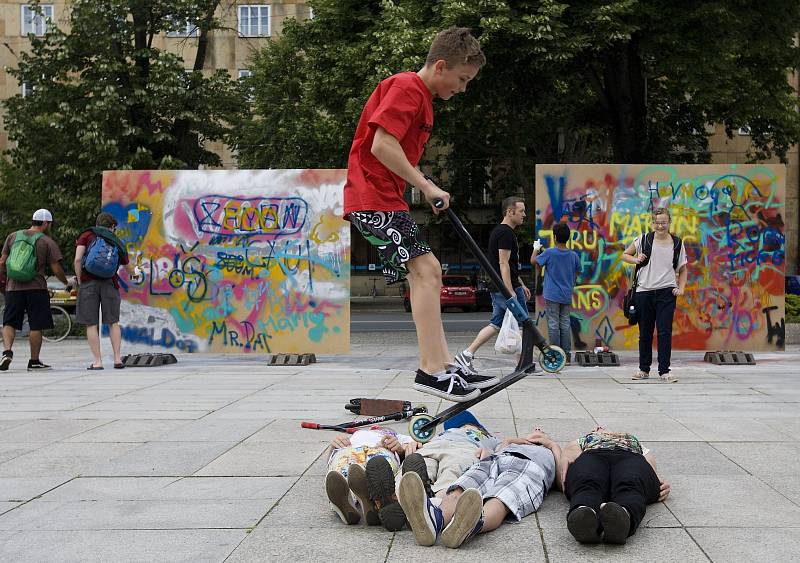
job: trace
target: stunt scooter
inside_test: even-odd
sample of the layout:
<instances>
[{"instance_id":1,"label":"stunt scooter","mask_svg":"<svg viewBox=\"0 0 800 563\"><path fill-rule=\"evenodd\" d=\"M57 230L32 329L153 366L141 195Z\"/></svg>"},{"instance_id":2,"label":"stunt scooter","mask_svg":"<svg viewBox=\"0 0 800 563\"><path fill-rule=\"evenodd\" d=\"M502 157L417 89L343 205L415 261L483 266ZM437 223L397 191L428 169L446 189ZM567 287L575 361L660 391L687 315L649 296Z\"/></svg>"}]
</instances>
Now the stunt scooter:
<instances>
[{"instance_id":1,"label":"stunt scooter","mask_svg":"<svg viewBox=\"0 0 800 563\"><path fill-rule=\"evenodd\" d=\"M507 308L514 316L522 330L522 351L515 371L505 376L494 386L484 389L479 396L469 401L456 404L435 415L421 414L412 417L409 423L409 433L418 443L426 443L432 439L438 425L503 390L527 376L534 366L534 349L536 351L541 368L548 373L557 373L566 365L566 353L562 348L549 344L536 328L526 309L520 306L514 294L507 288L500 275L493 267L452 209L448 208L444 210L456 233L477 259L495 287L506 299ZM441 200L435 200L434 206L441 209L445 203Z\"/></svg>"}]
</instances>

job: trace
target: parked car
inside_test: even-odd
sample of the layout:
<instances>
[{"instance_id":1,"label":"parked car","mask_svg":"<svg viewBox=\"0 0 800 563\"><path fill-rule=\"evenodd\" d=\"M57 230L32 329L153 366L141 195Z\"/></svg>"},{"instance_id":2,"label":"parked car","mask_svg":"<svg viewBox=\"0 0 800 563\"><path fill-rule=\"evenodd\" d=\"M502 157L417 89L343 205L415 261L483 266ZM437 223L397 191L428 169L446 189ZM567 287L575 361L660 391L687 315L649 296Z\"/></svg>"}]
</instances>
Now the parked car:
<instances>
[{"instance_id":1,"label":"parked car","mask_svg":"<svg viewBox=\"0 0 800 563\"><path fill-rule=\"evenodd\" d=\"M61 281L54 277L50 277L46 279L49 293L50 291L50 301L51 305L57 305L63 307L69 314L74 314L75 312L77 301L77 290L73 288L71 291L67 291L65 286Z\"/></svg>"},{"instance_id":2,"label":"parked car","mask_svg":"<svg viewBox=\"0 0 800 563\"><path fill-rule=\"evenodd\" d=\"M449 307L457 307L466 312L474 311L476 308L476 288L471 282L469 276L457 275L442 275L442 287L440 295L440 302L442 309ZM410 291L406 286L403 297L403 302L405 310L411 312Z\"/></svg>"},{"instance_id":3,"label":"parked car","mask_svg":"<svg viewBox=\"0 0 800 563\"><path fill-rule=\"evenodd\" d=\"M800 295L800 275L787 275L785 278L785 293L793 295Z\"/></svg>"}]
</instances>

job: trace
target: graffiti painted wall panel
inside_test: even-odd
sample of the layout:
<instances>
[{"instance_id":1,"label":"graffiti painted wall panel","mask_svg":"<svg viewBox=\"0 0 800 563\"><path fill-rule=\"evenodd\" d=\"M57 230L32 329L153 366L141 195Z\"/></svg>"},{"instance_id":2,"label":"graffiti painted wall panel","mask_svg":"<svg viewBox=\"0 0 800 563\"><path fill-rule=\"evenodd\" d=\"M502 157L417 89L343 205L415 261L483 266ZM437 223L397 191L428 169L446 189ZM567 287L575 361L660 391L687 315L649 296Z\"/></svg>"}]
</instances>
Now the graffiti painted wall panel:
<instances>
[{"instance_id":1,"label":"graffiti painted wall panel","mask_svg":"<svg viewBox=\"0 0 800 563\"><path fill-rule=\"evenodd\" d=\"M569 246L580 254L582 268L573 297L573 349L592 347L597 339L615 349L637 349L638 327L629 327L621 311L622 299L629 286L633 266L621 261L621 253L636 237L650 229L650 211L657 206L668 207L672 216L671 232L684 240L689 261L686 294L678 298L673 327L673 347L677 349L720 350L782 350L784 346L785 166L777 165L537 165L535 234L551 247L553 223L566 221L574 232ZM539 297L536 320L538 328L546 333L543 298Z\"/></svg>"},{"instance_id":2,"label":"graffiti painted wall panel","mask_svg":"<svg viewBox=\"0 0 800 563\"><path fill-rule=\"evenodd\" d=\"M106 171L103 176L103 210L112 213L119 221L118 233L127 246L132 261L140 266L144 276L134 280L123 274L123 301L121 319L124 340L161 348L192 352L291 353L340 353L349 351L350 240L348 223L342 219L342 192L345 170L267 170L263 171Z\"/></svg>"}]
</instances>

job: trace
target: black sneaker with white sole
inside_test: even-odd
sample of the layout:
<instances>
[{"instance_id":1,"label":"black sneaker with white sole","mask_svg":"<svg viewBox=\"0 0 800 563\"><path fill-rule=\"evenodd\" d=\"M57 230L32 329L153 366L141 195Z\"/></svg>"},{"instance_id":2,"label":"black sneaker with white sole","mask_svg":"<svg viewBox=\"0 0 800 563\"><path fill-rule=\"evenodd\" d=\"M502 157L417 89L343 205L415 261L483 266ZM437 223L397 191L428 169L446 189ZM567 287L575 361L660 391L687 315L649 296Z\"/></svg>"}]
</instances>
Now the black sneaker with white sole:
<instances>
[{"instance_id":1,"label":"black sneaker with white sole","mask_svg":"<svg viewBox=\"0 0 800 563\"><path fill-rule=\"evenodd\" d=\"M0 360L0 371L4 371L8 370L10 364L13 358L13 353L11 350L3 351L2 357Z\"/></svg>"},{"instance_id":2,"label":"black sneaker with white sole","mask_svg":"<svg viewBox=\"0 0 800 563\"><path fill-rule=\"evenodd\" d=\"M27 368L27 371L44 371L51 370L52 367L43 363L39 360L29 360Z\"/></svg>"},{"instance_id":3,"label":"black sneaker with white sole","mask_svg":"<svg viewBox=\"0 0 800 563\"><path fill-rule=\"evenodd\" d=\"M499 383L501 378L497 376L484 376L474 371L470 371L458 364L454 364L448 367L448 371L456 374L469 384L478 389L484 389L489 388Z\"/></svg>"},{"instance_id":4,"label":"black sneaker with white sole","mask_svg":"<svg viewBox=\"0 0 800 563\"><path fill-rule=\"evenodd\" d=\"M467 383L456 373L445 372L435 375L430 375L423 371L418 369L416 375L413 389L426 393L448 400L456 402L466 402L476 398L480 395L480 390Z\"/></svg>"}]
</instances>

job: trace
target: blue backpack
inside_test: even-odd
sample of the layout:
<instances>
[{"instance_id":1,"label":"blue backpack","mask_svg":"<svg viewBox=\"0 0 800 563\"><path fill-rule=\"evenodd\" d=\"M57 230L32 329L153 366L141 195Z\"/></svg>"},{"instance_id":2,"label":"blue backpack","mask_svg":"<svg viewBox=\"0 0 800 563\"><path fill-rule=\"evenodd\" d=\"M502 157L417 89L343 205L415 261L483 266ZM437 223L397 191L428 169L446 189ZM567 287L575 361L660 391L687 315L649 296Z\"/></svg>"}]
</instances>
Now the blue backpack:
<instances>
[{"instance_id":1,"label":"blue backpack","mask_svg":"<svg viewBox=\"0 0 800 563\"><path fill-rule=\"evenodd\" d=\"M111 279L116 273L120 265L119 249L115 244L107 240L98 234L88 248L82 259L82 269L95 277L103 279Z\"/></svg>"}]
</instances>

